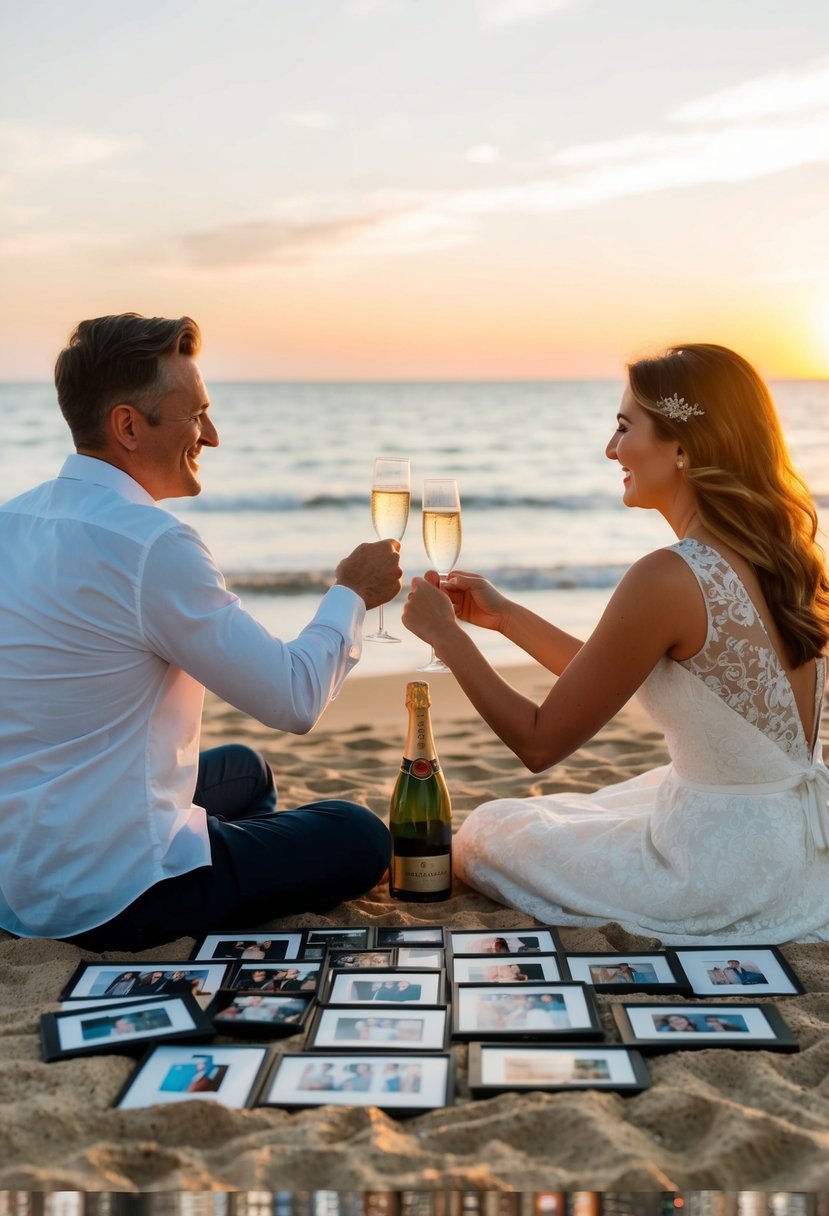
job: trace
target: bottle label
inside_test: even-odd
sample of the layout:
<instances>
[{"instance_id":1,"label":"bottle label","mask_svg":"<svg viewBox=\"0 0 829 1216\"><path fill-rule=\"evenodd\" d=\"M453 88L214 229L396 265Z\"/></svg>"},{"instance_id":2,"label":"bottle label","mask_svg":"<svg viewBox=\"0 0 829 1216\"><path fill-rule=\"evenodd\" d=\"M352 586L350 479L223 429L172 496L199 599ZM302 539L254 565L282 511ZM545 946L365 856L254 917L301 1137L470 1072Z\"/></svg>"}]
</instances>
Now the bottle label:
<instances>
[{"instance_id":1,"label":"bottle label","mask_svg":"<svg viewBox=\"0 0 829 1216\"><path fill-rule=\"evenodd\" d=\"M395 855L392 860L392 884L394 888L418 893L426 893L445 890L451 886L451 858L449 854L421 857L403 857Z\"/></svg>"},{"instance_id":2,"label":"bottle label","mask_svg":"<svg viewBox=\"0 0 829 1216\"><path fill-rule=\"evenodd\" d=\"M429 760L422 758L411 760L404 758L401 765L401 772L412 776L419 780L425 780L440 772L440 766L437 760Z\"/></svg>"}]
</instances>

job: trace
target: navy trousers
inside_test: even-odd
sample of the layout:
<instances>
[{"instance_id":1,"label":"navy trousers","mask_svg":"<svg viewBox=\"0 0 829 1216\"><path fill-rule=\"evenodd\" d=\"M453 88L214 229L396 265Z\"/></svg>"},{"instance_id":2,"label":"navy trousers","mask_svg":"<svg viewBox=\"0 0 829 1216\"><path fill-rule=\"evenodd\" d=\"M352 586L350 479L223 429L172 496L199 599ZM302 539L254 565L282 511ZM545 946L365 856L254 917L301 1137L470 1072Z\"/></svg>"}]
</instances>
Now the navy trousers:
<instances>
[{"instance_id":1,"label":"navy trousers","mask_svg":"<svg viewBox=\"0 0 829 1216\"><path fill-rule=\"evenodd\" d=\"M307 911L322 912L366 892L380 880L390 860L390 838L386 826L368 808L343 800L328 800L277 813L272 770L256 751L235 743L201 753L194 802L207 810L212 863L154 885L111 920L95 929L64 939L85 949L135 952L184 936L197 937L214 930L238 930L254 927L273 918Z\"/></svg>"}]
</instances>

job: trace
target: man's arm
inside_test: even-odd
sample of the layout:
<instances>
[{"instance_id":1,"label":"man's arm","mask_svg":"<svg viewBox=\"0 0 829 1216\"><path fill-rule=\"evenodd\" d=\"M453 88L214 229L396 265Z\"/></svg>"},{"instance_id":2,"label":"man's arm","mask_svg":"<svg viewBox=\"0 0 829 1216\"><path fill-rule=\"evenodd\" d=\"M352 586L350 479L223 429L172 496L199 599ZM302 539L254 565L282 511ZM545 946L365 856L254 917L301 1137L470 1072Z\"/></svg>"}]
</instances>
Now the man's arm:
<instances>
[{"instance_id":1,"label":"man's arm","mask_svg":"<svg viewBox=\"0 0 829 1216\"><path fill-rule=\"evenodd\" d=\"M289 643L272 636L257 620L243 609L237 596L228 591L212 556L196 532L182 523L159 535L149 552L138 592L140 625L148 648L162 659L185 672L232 705L273 728L302 734L310 730L360 655L362 625L367 608L391 598L399 588L401 575L396 542L383 541L361 546L338 566L338 583L325 594L311 622Z\"/></svg>"}]
</instances>

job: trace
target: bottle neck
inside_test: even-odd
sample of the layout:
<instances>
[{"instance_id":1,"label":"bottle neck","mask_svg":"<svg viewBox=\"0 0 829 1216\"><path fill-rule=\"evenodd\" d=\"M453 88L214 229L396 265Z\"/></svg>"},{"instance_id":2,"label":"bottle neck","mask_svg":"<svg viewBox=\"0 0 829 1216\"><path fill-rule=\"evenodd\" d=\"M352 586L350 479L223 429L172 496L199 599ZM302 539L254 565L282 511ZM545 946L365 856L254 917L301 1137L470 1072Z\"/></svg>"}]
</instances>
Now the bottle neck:
<instances>
[{"instance_id":1,"label":"bottle neck","mask_svg":"<svg viewBox=\"0 0 829 1216\"><path fill-rule=\"evenodd\" d=\"M429 709L425 707L410 707L407 737L405 748L405 757L410 760L423 759L431 761L437 759L431 724Z\"/></svg>"}]
</instances>

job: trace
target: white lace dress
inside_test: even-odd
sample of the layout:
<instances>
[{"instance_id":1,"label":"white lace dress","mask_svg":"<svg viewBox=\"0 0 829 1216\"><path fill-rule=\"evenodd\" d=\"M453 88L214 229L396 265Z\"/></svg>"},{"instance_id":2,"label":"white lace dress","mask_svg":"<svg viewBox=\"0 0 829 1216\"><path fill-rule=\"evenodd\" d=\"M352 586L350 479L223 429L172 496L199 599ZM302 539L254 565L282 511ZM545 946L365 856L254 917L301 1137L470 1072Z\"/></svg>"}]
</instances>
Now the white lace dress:
<instances>
[{"instance_id":1,"label":"white lace dress","mask_svg":"<svg viewBox=\"0 0 829 1216\"><path fill-rule=\"evenodd\" d=\"M582 926L616 921L631 932L655 936L667 944L777 943L789 940L829 940L829 771L805 737L790 684L758 614L739 577L719 553L688 538L672 547L695 572L707 604L710 631L703 651L688 661L661 660L639 690L640 701L664 734L673 763L589 795L564 793L528 799L505 799L483 804L460 826L454 849L455 867L464 882L546 924ZM816 717L823 700L825 659L817 660Z\"/></svg>"}]
</instances>

